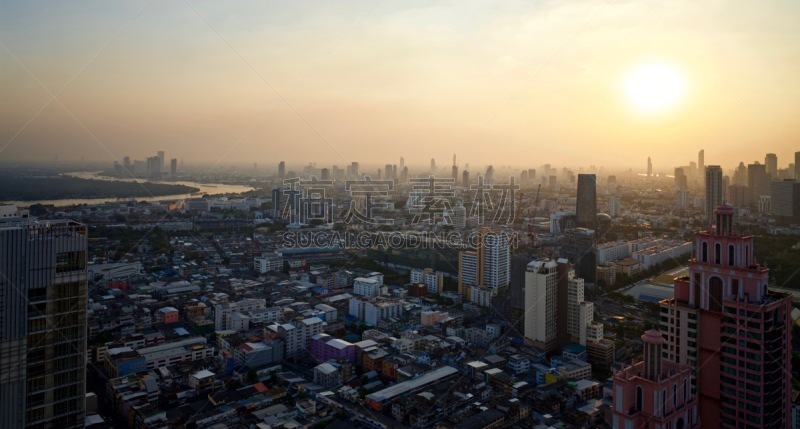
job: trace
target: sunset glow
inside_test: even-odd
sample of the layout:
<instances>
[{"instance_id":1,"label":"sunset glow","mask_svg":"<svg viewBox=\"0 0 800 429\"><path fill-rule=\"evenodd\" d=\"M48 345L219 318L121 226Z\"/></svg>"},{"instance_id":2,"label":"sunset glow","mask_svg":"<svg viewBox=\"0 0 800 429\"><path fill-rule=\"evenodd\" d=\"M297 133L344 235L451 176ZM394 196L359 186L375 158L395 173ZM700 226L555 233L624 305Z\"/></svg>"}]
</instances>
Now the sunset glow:
<instances>
[{"instance_id":1,"label":"sunset glow","mask_svg":"<svg viewBox=\"0 0 800 429\"><path fill-rule=\"evenodd\" d=\"M651 63L633 69L627 76L624 83L624 91L628 101L636 108L646 111L660 111L675 107L683 98L685 91L685 84L683 76L675 69L667 65L656 63Z\"/></svg>"}]
</instances>

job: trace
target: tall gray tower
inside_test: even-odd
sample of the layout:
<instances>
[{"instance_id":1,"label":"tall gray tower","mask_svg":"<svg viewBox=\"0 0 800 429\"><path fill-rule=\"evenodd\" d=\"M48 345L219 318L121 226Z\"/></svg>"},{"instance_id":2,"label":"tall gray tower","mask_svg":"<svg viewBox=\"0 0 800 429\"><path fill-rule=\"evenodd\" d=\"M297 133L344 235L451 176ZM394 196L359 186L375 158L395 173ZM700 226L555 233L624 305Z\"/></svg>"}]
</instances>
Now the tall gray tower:
<instances>
[{"instance_id":1,"label":"tall gray tower","mask_svg":"<svg viewBox=\"0 0 800 429\"><path fill-rule=\"evenodd\" d=\"M87 256L87 229L83 224L65 220L38 222L17 211L16 206L0 206L0 329L0 419L9 428L83 428L85 417L87 327L86 322L88 285Z\"/></svg>"}]
</instances>

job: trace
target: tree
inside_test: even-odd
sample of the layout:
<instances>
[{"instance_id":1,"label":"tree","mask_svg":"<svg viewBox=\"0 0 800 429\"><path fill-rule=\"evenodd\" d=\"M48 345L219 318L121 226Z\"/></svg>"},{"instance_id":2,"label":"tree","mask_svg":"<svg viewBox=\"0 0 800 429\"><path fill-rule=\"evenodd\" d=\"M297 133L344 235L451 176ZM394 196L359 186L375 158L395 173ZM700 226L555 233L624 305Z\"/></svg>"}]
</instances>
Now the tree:
<instances>
[{"instance_id":1,"label":"tree","mask_svg":"<svg viewBox=\"0 0 800 429\"><path fill-rule=\"evenodd\" d=\"M250 368L247 373L246 378L249 383L255 383L259 381L257 372L254 368Z\"/></svg>"}]
</instances>

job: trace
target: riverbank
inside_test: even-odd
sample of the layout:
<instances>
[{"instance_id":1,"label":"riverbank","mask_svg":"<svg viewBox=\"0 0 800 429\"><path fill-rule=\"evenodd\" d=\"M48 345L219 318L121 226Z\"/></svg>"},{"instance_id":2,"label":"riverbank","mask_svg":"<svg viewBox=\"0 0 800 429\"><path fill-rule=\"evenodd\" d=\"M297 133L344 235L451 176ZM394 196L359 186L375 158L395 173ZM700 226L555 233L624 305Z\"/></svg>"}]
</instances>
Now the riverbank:
<instances>
[{"instance_id":1,"label":"riverbank","mask_svg":"<svg viewBox=\"0 0 800 429\"><path fill-rule=\"evenodd\" d=\"M147 182L140 183L135 182L96 180L62 176L58 177L24 177L0 176L0 194L4 200L18 201L22 202L57 199L94 199L101 198L122 199L190 194L200 191L200 188L178 184L167 184Z\"/></svg>"}]
</instances>

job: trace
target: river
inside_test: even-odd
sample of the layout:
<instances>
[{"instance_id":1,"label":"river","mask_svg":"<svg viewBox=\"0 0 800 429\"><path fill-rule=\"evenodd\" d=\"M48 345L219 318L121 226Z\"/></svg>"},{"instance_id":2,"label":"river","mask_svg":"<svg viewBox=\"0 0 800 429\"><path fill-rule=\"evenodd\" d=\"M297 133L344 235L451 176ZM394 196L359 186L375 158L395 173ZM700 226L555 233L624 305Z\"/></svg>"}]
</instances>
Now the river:
<instances>
[{"instance_id":1,"label":"river","mask_svg":"<svg viewBox=\"0 0 800 429\"><path fill-rule=\"evenodd\" d=\"M205 183L200 183L188 181L170 181L162 183L168 184L183 185L200 189L194 194L179 194L150 197L138 197L132 198L138 201L161 201L183 199L201 195L205 193L212 194L234 194L252 191L254 188L249 186L225 184ZM101 204L107 202L113 202L122 201L115 198L99 198L81 199L76 199L37 200L33 201L8 201L7 203L15 204L19 207L27 207L34 204L52 205L59 207L86 204ZM97 175L99 172L73 172L62 174L65 176L85 179L132 182L143 183L148 180L135 178L125 179L114 178Z\"/></svg>"}]
</instances>

